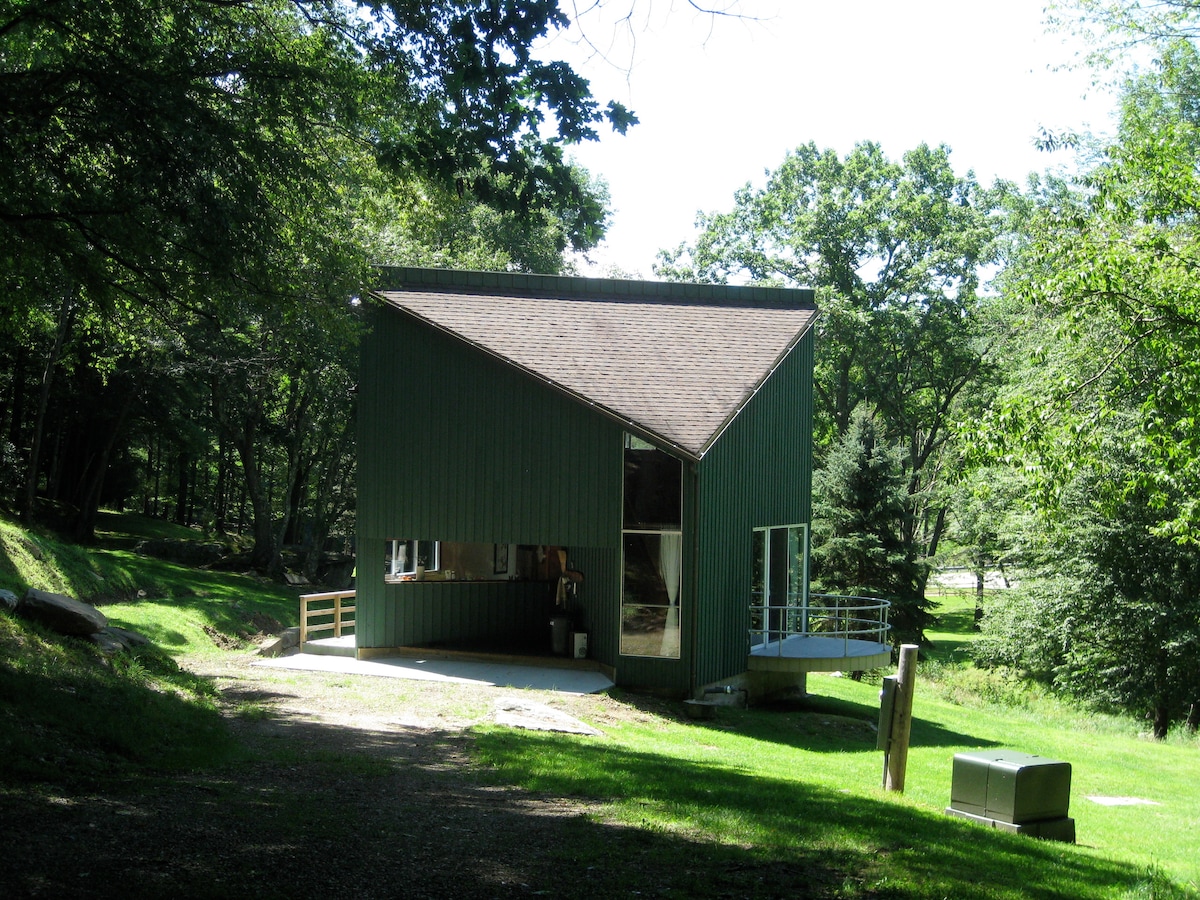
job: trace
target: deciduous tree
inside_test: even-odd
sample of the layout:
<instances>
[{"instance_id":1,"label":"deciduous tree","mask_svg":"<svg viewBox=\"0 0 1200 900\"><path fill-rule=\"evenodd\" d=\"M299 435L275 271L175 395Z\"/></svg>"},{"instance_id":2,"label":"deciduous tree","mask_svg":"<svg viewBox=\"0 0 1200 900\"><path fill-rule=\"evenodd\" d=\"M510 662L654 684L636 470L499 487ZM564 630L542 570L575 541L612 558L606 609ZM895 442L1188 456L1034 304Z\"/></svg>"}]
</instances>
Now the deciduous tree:
<instances>
[{"instance_id":1,"label":"deciduous tree","mask_svg":"<svg viewBox=\"0 0 1200 900\"><path fill-rule=\"evenodd\" d=\"M22 507L30 513L37 488L77 507L77 533L86 538L103 490L104 461L125 456L135 435L178 446L178 516L187 504L190 460L219 457L219 485L235 472L245 479L257 522L256 560L277 567L276 515L298 501L305 472L324 485L346 480L311 458L317 445L332 447L317 411L329 404L352 421L343 378L327 378L328 346L344 347L349 298L368 280L367 263L379 261L377 233L404 196L436 197L443 222L474 218L475 258L520 267L560 265L564 248L587 249L602 236L607 214L604 191L569 165L563 147L595 136L602 124L623 130L635 120L620 104L601 104L568 65L536 57L536 41L568 23L555 0L187 0L171 4L140 0L0 0L0 277L5 287L3 380L15 390L0 414L25 471ZM221 402L197 403L194 427L212 430L213 440L175 441L162 402L187 395ZM90 449L69 490L59 482L67 439ZM281 455L291 491L271 491L258 471ZM89 416L64 416L69 399L87 396ZM241 465L228 465L228 447L242 447ZM216 427L236 410L239 428ZM443 234L409 232L408 244ZM297 403L275 410L273 400L291 396ZM163 390L162 377L176 378L176 390ZM487 247L516 248L506 258ZM195 377L220 370L225 380Z\"/></svg>"},{"instance_id":2,"label":"deciduous tree","mask_svg":"<svg viewBox=\"0 0 1200 900\"><path fill-rule=\"evenodd\" d=\"M1156 737L1165 737L1171 722L1184 719L1200 696L1200 548L1163 536L1161 525L1172 513L1152 501L1144 482L1130 491L1127 474L1143 465L1136 450L1136 422L1113 423L1103 443L1104 453L1080 471L1063 490L1057 517L1041 520L1043 529L1019 591L987 612L976 658L986 665L1008 665L1066 693L1107 708L1148 715Z\"/></svg>"},{"instance_id":3,"label":"deciduous tree","mask_svg":"<svg viewBox=\"0 0 1200 900\"><path fill-rule=\"evenodd\" d=\"M911 514L904 522L904 541L919 555L933 556L944 527L945 506L938 494L940 458L966 395L992 377L981 309L980 281L985 268L1000 259L1006 185L985 190L972 176L958 177L951 168L949 148L921 145L893 162L876 143L861 143L844 157L809 143L790 153L760 189L748 185L737 192L731 212L700 214L696 242L661 254L658 272L669 277L721 282L736 280L816 288L821 311L815 382L819 444L828 447L847 431L855 408L864 403L874 407L885 442L902 444Z\"/></svg>"}]
</instances>

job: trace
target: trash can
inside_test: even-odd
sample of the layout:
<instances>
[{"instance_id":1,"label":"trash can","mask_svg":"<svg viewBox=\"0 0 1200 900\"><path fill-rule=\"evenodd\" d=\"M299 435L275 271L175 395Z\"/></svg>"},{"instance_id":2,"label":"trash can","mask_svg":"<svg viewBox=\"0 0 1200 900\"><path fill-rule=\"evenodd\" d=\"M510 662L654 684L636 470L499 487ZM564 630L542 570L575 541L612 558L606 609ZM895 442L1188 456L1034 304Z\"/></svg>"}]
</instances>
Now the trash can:
<instances>
[{"instance_id":1,"label":"trash can","mask_svg":"<svg viewBox=\"0 0 1200 900\"><path fill-rule=\"evenodd\" d=\"M1075 823L1068 815L1072 766L1066 762L1008 750L960 752L953 759L951 798L947 813L1003 830L1073 843L1075 839Z\"/></svg>"},{"instance_id":2,"label":"trash can","mask_svg":"<svg viewBox=\"0 0 1200 900\"><path fill-rule=\"evenodd\" d=\"M554 655L563 656L568 656L570 651L569 637L571 630L572 620L568 615L553 615L550 620L551 632L551 650Z\"/></svg>"}]
</instances>

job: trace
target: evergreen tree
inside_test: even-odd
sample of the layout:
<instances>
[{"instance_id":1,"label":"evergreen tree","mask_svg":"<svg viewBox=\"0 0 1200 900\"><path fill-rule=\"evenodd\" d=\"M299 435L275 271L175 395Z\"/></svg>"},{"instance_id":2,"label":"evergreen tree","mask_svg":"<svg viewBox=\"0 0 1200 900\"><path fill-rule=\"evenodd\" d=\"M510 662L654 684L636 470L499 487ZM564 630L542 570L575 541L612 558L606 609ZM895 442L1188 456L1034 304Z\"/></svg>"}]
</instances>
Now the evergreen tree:
<instances>
[{"instance_id":1,"label":"evergreen tree","mask_svg":"<svg viewBox=\"0 0 1200 900\"><path fill-rule=\"evenodd\" d=\"M894 643L925 643L924 630L935 620L921 588L927 573L911 542L904 540L911 511L901 448L887 446L882 440L874 411L858 407L844 436L829 451L825 466L814 473L814 501L812 563L814 589L820 592L875 597L891 601L890 619Z\"/></svg>"}]
</instances>

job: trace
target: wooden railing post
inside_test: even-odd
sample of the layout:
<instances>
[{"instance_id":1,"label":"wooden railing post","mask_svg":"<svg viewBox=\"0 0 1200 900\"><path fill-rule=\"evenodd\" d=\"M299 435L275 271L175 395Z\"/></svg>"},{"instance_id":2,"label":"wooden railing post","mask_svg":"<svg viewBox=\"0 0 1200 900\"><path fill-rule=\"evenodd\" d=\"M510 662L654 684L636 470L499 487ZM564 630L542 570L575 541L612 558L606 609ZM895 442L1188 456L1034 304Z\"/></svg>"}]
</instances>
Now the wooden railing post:
<instances>
[{"instance_id":1,"label":"wooden railing post","mask_svg":"<svg viewBox=\"0 0 1200 900\"><path fill-rule=\"evenodd\" d=\"M911 644L901 645L899 665L890 725L890 735L884 755L884 790L903 792L909 743L910 739L913 698L919 646Z\"/></svg>"}]
</instances>

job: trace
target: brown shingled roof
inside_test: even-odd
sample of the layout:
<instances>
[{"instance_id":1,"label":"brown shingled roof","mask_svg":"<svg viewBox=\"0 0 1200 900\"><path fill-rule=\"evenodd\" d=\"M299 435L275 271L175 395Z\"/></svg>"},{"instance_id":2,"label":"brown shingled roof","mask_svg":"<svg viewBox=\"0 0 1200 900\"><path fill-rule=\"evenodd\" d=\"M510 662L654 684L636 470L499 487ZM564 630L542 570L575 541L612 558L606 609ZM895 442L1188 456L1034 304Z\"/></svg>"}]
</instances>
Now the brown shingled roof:
<instances>
[{"instance_id":1,"label":"brown shingled roof","mask_svg":"<svg viewBox=\"0 0 1200 900\"><path fill-rule=\"evenodd\" d=\"M471 286L430 284L432 270L392 270L394 288L376 292L388 303L595 406L616 419L694 459L699 459L810 327L816 316L811 292L586 279L502 276Z\"/></svg>"}]
</instances>

